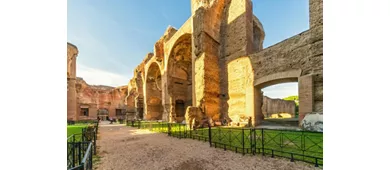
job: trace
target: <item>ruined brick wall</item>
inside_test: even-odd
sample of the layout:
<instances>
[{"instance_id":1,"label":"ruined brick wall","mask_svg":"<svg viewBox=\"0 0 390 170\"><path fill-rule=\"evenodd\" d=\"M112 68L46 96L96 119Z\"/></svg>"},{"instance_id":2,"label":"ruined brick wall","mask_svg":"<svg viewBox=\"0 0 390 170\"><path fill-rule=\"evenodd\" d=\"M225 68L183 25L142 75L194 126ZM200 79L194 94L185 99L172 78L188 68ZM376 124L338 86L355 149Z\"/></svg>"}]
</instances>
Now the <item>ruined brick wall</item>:
<instances>
[{"instance_id":1,"label":"ruined brick wall","mask_svg":"<svg viewBox=\"0 0 390 170\"><path fill-rule=\"evenodd\" d=\"M314 102L313 111L316 112L323 112L323 0L309 0L310 8L310 27L311 35L313 40L312 47L312 56L310 61L313 68L313 72L314 74L313 78L314 88L314 99L313 104Z\"/></svg>"},{"instance_id":2,"label":"ruined brick wall","mask_svg":"<svg viewBox=\"0 0 390 170\"><path fill-rule=\"evenodd\" d=\"M254 120L258 122L263 119L261 115L261 105L263 98L259 92L261 88L278 83L289 82L299 82L299 93L301 106L300 113L304 114L308 112L322 110L322 1L310 0L310 30L301 33L265 49L262 47L265 34L261 23L253 13L251 0L191 0L191 7L192 15L178 30L169 26L163 36L156 42L154 52L147 55L143 61L136 69L136 88L138 93L134 100L139 103L135 106L141 108L143 103L146 111L148 103L161 103L162 107L157 108L151 105L149 111L158 112L163 112L163 120L170 114L174 113L171 109L177 99L184 100L194 106L199 105L201 99L205 99L206 114L214 120L227 116L241 117L237 121L244 121L250 116L255 116ZM187 55L185 51L191 49L191 67L187 71L191 75L189 80L191 85L185 86L187 78L183 78L186 71L180 71L171 61L183 59ZM148 81L147 70L153 62L159 64L161 78L158 83L158 91L153 81ZM179 43L186 34L191 35L191 42L184 45Z\"/></svg>"},{"instance_id":3,"label":"ruined brick wall","mask_svg":"<svg viewBox=\"0 0 390 170\"><path fill-rule=\"evenodd\" d=\"M220 85L222 94L227 94L227 97L223 98L222 103L221 112L226 113L233 121L233 123L239 123L242 125L246 124L250 116L253 122L261 118L255 116L255 112L258 112L259 108L259 96L253 86L253 67L247 56L251 53L261 51L263 48L263 42L265 35L261 22L253 15L252 6L252 2L249 0L228 0L225 5L222 20L220 36L221 41L220 52L220 63L221 83ZM241 103L241 107L234 106L234 103ZM239 91L241 91L241 95L235 94ZM247 60L247 62L243 62L239 60ZM241 62L238 66L236 62ZM224 104L226 100L228 104Z\"/></svg>"},{"instance_id":4,"label":"ruined brick wall","mask_svg":"<svg viewBox=\"0 0 390 170\"><path fill-rule=\"evenodd\" d=\"M137 92L136 83L136 79L134 76L129 82L127 88L127 96L125 98L125 104L127 108L126 107L127 112L136 112L136 101L135 101L138 94ZM136 73L135 74L136 76Z\"/></svg>"},{"instance_id":5,"label":"ruined brick wall","mask_svg":"<svg viewBox=\"0 0 390 170\"><path fill-rule=\"evenodd\" d=\"M263 113L265 117L271 117L272 114L283 113L290 113L293 118L295 114L295 102L293 101L288 101L280 99L273 99L266 96L264 96L263 99L262 113Z\"/></svg>"},{"instance_id":6,"label":"ruined brick wall","mask_svg":"<svg viewBox=\"0 0 390 170\"><path fill-rule=\"evenodd\" d=\"M70 120L76 120L78 119L77 114L77 106L76 87L76 59L78 54L78 50L76 46L70 43L67 43L67 119Z\"/></svg>"},{"instance_id":7,"label":"ruined brick wall","mask_svg":"<svg viewBox=\"0 0 390 170\"><path fill-rule=\"evenodd\" d=\"M221 90L220 83L220 74L219 69L220 63L219 59L220 51L219 52L220 44L220 29L221 25L223 8L226 5L224 0L215 1L217 0L204 1L198 0L192 0L192 24L193 28L192 43L193 52L192 53L193 83L194 85L193 92L194 90L193 105L198 106L203 98L205 101L206 114L214 120L219 120L221 114L220 110L221 106L220 91Z\"/></svg>"},{"instance_id":8,"label":"ruined brick wall","mask_svg":"<svg viewBox=\"0 0 390 170\"><path fill-rule=\"evenodd\" d=\"M256 53L249 55L251 59L254 70L254 86L261 84L265 77L274 75L277 73L282 73L295 72L295 70L299 70L299 75L296 76L299 86L300 108L300 121L305 114L315 111L322 111L323 75L323 41L322 26L321 22L312 23L310 29ZM322 1L317 1L315 4L314 1L310 1L310 12L315 11L311 9L315 9L319 8L311 5L322 5ZM323 15L318 13L312 14L312 12L310 21L319 21L321 20L317 18ZM294 80L289 81L293 82Z\"/></svg>"},{"instance_id":9,"label":"ruined brick wall","mask_svg":"<svg viewBox=\"0 0 390 170\"><path fill-rule=\"evenodd\" d=\"M77 103L78 110L77 115L78 113L80 119L97 119L97 113L99 109L107 109L109 113L109 117L116 117L116 109L126 109L125 101L127 94L127 86L121 86L114 88L115 87L89 85L81 78L77 78L76 86L78 102ZM81 108L89 108L89 116L81 116Z\"/></svg>"},{"instance_id":10,"label":"ruined brick wall","mask_svg":"<svg viewBox=\"0 0 390 170\"><path fill-rule=\"evenodd\" d=\"M160 64L162 63L157 62L155 57L152 57L150 61L145 64L145 71L144 92L145 96L144 101L145 105L144 106L145 110L144 114L144 118L148 119L149 120L161 120L163 115L162 96L162 83L161 68Z\"/></svg>"}]
</instances>

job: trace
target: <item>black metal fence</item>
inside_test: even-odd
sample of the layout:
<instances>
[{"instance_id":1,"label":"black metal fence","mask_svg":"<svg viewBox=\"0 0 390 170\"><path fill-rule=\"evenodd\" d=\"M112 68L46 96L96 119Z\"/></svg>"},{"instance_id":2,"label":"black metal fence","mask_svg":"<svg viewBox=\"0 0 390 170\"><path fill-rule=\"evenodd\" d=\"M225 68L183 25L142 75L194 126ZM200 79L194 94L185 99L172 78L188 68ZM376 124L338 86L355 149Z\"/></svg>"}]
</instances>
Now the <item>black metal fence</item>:
<instances>
[{"instance_id":1,"label":"black metal fence","mask_svg":"<svg viewBox=\"0 0 390 170\"><path fill-rule=\"evenodd\" d=\"M127 125L141 129L148 129L157 132L166 133L170 136L180 138L190 138L210 143L210 147L220 148L233 151L237 153L257 155L257 154L266 155L273 157L282 157L290 159L290 161L302 161L314 164L316 167L323 166L323 132L298 131L286 130L281 130L258 128L245 128L219 127L214 127L202 128L194 130L189 129L185 124L163 122L141 121L132 121Z\"/></svg>"},{"instance_id":2,"label":"black metal fence","mask_svg":"<svg viewBox=\"0 0 390 170\"><path fill-rule=\"evenodd\" d=\"M80 124L92 124L97 122L97 120L93 119L89 120L76 120L78 121L71 120L67 120L67 124L69 125Z\"/></svg>"},{"instance_id":3,"label":"black metal fence","mask_svg":"<svg viewBox=\"0 0 390 170\"><path fill-rule=\"evenodd\" d=\"M94 122L93 125L82 129L82 133L78 134L74 134L68 137L67 140L67 169L72 170L92 170L92 157L97 154L96 148L96 144L98 129L99 122Z\"/></svg>"}]
</instances>

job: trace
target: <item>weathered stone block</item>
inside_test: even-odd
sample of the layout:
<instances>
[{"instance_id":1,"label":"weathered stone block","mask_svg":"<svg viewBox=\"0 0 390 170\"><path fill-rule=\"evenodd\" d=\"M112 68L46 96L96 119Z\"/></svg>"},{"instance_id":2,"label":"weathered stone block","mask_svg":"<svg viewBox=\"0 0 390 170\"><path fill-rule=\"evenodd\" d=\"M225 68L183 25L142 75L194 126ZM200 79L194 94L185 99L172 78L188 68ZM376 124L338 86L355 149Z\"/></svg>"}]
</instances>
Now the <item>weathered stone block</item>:
<instances>
[{"instance_id":1,"label":"weathered stone block","mask_svg":"<svg viewBox=\"0 0 390 170\"><path fill-rule=\"evenodd\" d=\"M300 118L303 118L305 114L309 113L313 111L313 102L314 104L313 95L313 79L312 75L309 75L305 76L299 77L298 85L299 89L299 98L300 106L299 111L300 119L298 120L303 120Z\"/></svg>"}]
</instances>

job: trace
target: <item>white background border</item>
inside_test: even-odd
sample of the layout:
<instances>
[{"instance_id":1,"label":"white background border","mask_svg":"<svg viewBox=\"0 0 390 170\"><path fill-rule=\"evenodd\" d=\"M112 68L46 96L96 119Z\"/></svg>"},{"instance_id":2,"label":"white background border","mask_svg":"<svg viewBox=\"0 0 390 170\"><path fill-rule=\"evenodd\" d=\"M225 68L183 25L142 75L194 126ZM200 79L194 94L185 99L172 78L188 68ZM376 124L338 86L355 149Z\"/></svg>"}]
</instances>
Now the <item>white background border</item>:
<instances>
[{"instance_id":1,"label":"white background border","mask_svg":"<svg viewBox=\"0 0 390 170\"><path fill-rule=\"evenodd\" d=\"M384 169L388 167L390 148L390 113L389 109L390 83L390 41L390 0L324 0L324 127L324 169ZM1 114L0 132L1 138L0 142L1 169L63 169L66 165L66 82L65 78L66 66L66 31L67 1L61 0L28 0L24 1L0 1L0 47L1 51L0 70L1 79L0 86L0 104Z\"/></svg>"}]
</instances>

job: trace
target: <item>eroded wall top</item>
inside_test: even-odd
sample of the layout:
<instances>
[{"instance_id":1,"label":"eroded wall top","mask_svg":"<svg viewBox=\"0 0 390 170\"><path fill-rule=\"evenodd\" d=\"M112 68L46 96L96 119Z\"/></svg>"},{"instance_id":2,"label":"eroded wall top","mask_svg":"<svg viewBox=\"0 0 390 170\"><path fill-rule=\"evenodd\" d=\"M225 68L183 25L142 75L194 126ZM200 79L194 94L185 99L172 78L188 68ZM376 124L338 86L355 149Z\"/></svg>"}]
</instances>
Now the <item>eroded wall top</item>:
<instances>
[{"instance_id":1,"label":"eroded wall top","mask_svg":"<svg viewBox=\"0 0 390 170\"><path fill-rule=\"evenodd\" d=\"M76 57L77 57L79 52L77 47L74 45L68 42L67 45L67 78L76 78Z\"/></svg>"}]
</instances>

